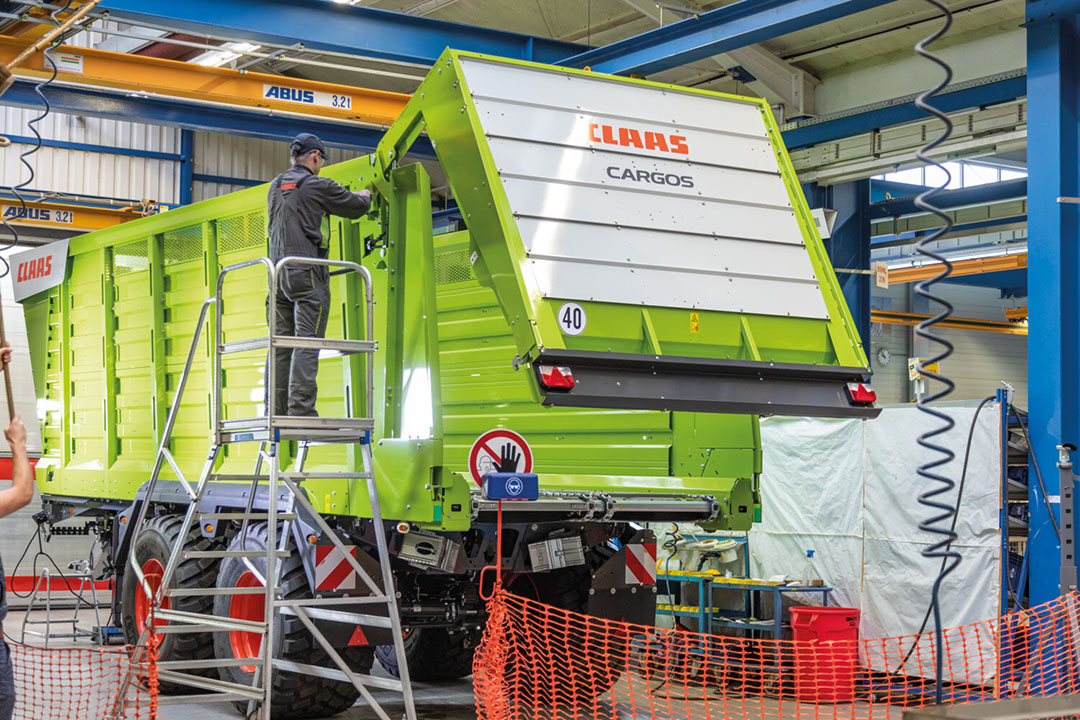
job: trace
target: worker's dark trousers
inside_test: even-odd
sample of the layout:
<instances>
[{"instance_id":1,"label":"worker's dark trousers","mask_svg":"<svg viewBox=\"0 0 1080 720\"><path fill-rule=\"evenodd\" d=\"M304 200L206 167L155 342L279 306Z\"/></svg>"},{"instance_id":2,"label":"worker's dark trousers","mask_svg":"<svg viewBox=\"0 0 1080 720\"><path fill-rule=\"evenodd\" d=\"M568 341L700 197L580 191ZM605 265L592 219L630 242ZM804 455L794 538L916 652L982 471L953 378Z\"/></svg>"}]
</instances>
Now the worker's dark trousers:
<instances>
[{"instance_id":1,"label":"worker's dark trousers","mask_svg":"<svg viewBox=\"0 0 1080 720\"><path fill-rule=\"evenodd\" d=\"M0 637L0 720L11 720L15 701L15 693L12 662L8 645Z\"/></svg>"},{"instance_id":2,"label":"worker's dark trousers","mask_svg":"<svg viewBox=\"0 0 1080 720\"><path fill-rule=\"evenodd\" d=\"M326 268L302 266L284 269L276 304L276 334L284 336L311 337L324 337L330 308L330 291ZM318 350L296 350L281 347L275 351L275 415L316 416Z\"/></svg>"}]
</instances>

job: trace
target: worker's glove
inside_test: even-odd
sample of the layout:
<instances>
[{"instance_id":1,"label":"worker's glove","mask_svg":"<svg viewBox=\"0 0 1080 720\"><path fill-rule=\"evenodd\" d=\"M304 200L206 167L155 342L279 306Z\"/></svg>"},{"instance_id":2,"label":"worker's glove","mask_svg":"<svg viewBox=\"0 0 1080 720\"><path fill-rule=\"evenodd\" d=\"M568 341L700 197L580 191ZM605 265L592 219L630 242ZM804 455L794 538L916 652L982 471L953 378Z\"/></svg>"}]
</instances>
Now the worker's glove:
<instances>
[{"instance_id":1,"label":"worker's glove","mask_svg":"<svg viewBox=\"0 0 1080 720\"><path fill-rule=\"evenodd\" d=\"M357 194L370 200L372 196L372 191L366 188L359 191Z\"/></svg>"}]
</instances>

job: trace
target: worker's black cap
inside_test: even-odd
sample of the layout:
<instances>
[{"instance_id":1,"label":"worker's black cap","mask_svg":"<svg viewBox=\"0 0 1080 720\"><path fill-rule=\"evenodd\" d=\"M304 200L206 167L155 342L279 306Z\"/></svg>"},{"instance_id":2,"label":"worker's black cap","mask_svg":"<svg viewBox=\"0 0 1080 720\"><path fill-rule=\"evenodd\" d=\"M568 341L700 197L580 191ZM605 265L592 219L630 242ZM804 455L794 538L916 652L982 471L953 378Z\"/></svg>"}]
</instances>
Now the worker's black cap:
<instances>
[{"instance_id":1,"label":"worker's black cap","mask_svg":"<svg viewBox=\"0 0 1080 720\"><path fill-rule=\"evenodd\" d=\"M328 160L328 154L325 144L316 135L309 133L301 133L295 137L291 144L291 153L293 157L297 157L305 155L314 150L319 150L324 160Z\"/></svg>"}]
</instances>

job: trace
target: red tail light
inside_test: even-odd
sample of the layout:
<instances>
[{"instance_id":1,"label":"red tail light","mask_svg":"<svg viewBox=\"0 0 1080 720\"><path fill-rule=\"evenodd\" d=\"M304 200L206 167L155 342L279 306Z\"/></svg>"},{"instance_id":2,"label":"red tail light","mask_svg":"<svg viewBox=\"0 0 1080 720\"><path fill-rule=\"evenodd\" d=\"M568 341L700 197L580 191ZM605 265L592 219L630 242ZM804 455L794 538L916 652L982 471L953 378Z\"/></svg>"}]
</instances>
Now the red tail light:
<instances>
[{"instance_id":1,"label":"red tail light","mask_svg":"<svg viewBox=\"0 0 1080 720\"><path fill-rule=\"evenodd\" d=\"M846 386L847 392L851 402L855 404L864 404L869 405L877 401L876 393L869 384L861 383L848 383Z\"/></svg>"},{"instance_id":2,"label":"red tail light","mask_svg":"<svg viewBox=\"0 0 1080 720\"><path fill-rule=\"evenodd\" d=\"M540 380L543 386L548 389L574 389L575 383L571 369L564 366L549 366L541 365L539 368Z\"/></svg>"}]
</instances>

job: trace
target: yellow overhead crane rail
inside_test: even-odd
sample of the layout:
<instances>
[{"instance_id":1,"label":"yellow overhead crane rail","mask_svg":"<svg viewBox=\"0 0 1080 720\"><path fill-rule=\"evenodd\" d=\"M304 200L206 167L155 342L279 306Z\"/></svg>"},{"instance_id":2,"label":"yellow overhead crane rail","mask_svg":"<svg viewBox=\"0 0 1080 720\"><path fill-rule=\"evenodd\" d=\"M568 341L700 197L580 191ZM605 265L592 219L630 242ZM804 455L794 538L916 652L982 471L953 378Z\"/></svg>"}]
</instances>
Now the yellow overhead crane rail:
<instances>
[{"instance_id":1,"label":"yellow overhead crane rail","mask_svg":"<svg viewBox=\"0 0 1080 720\"><path fill-rule=\"evenodd\" d=\"M952 277L979 274L1026 268L1028 263L1028 257L1027 252L1018 252L1013 254L953 261ZM889 268L889 285L922 281L935 277L941 273L943 264L935 262L921 265L903 268Z\"/></svg>"},{"instance_id":2,"label":"yellow overhead crane rail","mask_svg":"<svg viewBox=\"0 0 1080 720\"><path fill-rule=\"evenodd\" d=\"M299 112L316 117L353 121L372 125L389 126L398 117L410 95L293 78L94 49L63 45L53 53L58 65L57 81L122 90L136 94ZM33 43L31 39L0 35L0 62L7 64ZM43 55L37 54L13 71L16 76L38 78L48 77Z\"/></svg>"},{"instance_id":3,"label":"yellow overhead crane rail","mask_svg":"<svg viewBox=\"0 0 1080 720\"><path fill-rule=\"evenodd\" d=\"M934 327L989 332L1018 335L1028 335L1028 330L1027 326L1009 322L997 321L974 318L951 317L944 321L936 323ZM912 326L917 325L936 316L927 314L897 312L877 310L871 310L871 322Z\"/></svg>"},{"instance_id":4,"label":"yellow overhead crane rail","mask_svg":"<svg viewBox=\"0 0 1080 720\"><path fill-rule=\"evenodd\" d=\"M8 222L19 226L51 228L81 232L86 232L107 228L154 213L158 208L154 203L148 202L139 205L110 207L92 206L65 202L60 200L26 198L26 209L24 214L18 200L10 197L2 197L0 201L0 212Z\"/></svg>"}]
</instances>

